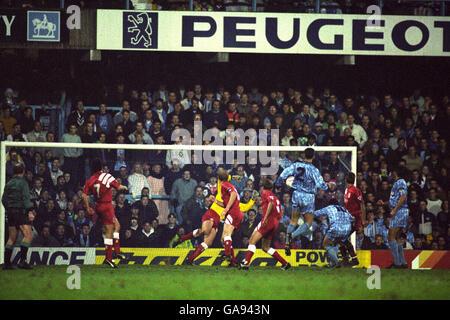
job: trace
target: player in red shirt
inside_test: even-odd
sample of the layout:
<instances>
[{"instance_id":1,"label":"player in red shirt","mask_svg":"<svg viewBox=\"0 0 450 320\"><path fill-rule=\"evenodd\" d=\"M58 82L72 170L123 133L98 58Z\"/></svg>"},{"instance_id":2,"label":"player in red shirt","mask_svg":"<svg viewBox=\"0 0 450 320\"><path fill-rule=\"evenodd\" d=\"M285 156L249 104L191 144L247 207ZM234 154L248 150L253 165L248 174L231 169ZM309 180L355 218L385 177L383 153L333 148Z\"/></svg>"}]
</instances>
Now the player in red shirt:
<instances>
[{"instance_id":1,"label":"player in red shirt","mask_svg":"<svg viewBox=\"0 0 450 320\"><path fill-rule=\"evenodd\" d=\"M355 181L355 174L349 171L346 176L346 189L344 199L344 205L345 207L355 219L352 229L352 233L360 229L362 225L366 225L365 218L366 220L365 207L361 190L354 185ZM345 262L349 263L350 265L355 266L359 264L354 248L348 238L339 248L342 256ZM348 261L347 256L347 251L350 255L350 261Z\"/></svg>"},{"instance_id":2,"label":"player in red shirt","mask_svg":"<svg viewBox=\"0 0 450 320\"><path fill-rule=\"evenodd\" d=\"M113 268L117 268L117 266L112 260L112 248L114 244L115 258L125 259L126 257L120 253L119 233L120 229L119 223L115 216L112 204L112 192L111 187L113 187L119 191L126 191L127 187L119 184L111 174L102 172L103 165L101 160L97 158L91 161L91 169L94 173L86 182L84 187L82 196L85 208L86 208L88 213L92 215L96 212L101 220L105 230L105 236L104 241L106 249L106 256L105 263ZM93 193L96 204L95 211L89 205L89 194Z\"/></svg>"},{"instance_id":3,"label":"player in red shirt","mask_svg":"<svg viewBox=\"0 0 450 320\"><path fill-rule=\"evenodd\" d=\"M221 240L225 249L225 256L230 262L230 266L237 266L237 264L232 246L232 235L234 230L238 230L243 218L243 214L240 209L239 204L239 194L233 185L228 182L228 173L224 168L219 168L217 172L219 180L221 184L221 195L223 202L218 204L224 208L221 214L221 219L225 218L225 220Z\"/></svg>"},{"instance_id":4,"label":"player in red shirt","mask_svg":"<svg viewBox=\"0 0 450 320\"><path fill-rule=\"evenodd\" d=\"M281 204L278 198L272 193L273 183L270 179L266 179L263 184L264 190L262 196L262 207L264 216L254 231L249 241L249 244L245 259L241 262L240 267L242 269L248 269L253 255L256 250L256 243L262 239L262 249L282 264L282 270L288 270L291 266L276 250L270 247L271 241L277 230L279 222L282 217Z\"/></svg>"}]
</instances>

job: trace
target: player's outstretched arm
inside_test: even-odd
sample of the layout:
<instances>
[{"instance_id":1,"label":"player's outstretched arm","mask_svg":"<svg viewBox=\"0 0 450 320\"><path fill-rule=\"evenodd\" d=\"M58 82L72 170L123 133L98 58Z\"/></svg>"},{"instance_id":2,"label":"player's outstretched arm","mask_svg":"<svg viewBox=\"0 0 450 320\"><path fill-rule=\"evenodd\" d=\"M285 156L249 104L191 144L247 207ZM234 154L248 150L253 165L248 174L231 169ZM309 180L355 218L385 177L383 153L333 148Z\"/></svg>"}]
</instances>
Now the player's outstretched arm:
<instances>
[{"instance_id":1,"label":"player's outstretched arm","mask_svg":"<svg viewBox=\"0 0 450 320\"><path fill-rule=\"evenodd\" d=\"M122 185L121 185L116 189L119 191L128 191L128 188L126 186Z\"/></svg>"},{"instance_id":2,"label":"player's outstretched arm","mask_svg":"<svg viewBox=\"0 0 450 320\"><path fill-rule=\"evenodd\" d=\"M89 196L83 192L82 197L83 202L84 206L88 213L88 214L92 215L94 214L94 210L89 206Z\"/></svg>"}]
</instances>

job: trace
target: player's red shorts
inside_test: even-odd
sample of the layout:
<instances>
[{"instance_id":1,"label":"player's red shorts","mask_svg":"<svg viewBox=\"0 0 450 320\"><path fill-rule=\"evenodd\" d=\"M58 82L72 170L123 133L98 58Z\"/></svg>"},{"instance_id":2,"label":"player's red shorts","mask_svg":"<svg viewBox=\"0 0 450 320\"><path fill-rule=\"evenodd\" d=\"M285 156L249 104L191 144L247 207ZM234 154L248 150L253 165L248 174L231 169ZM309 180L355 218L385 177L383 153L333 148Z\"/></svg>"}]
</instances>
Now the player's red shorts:
<instances>
[{"instance_id":1,"label":"player's red shorts","mask_svg":"<svg viewBox=\"0 0 450 320\"><path fill-rule=\"evenodd\" d=\"M103 225L110 225L114 224L114 221L115 215L113 207L111 203L97 203L96 207L96 211L101 220Z\"/></svg>"},{"instance_id":2,"label":"player's red shorts","mask_svg":"<svg viewBox=\"0 0 450 320\"><path fill-rule=\"evenodd\" d=\"M273 237L276 233L278 227L279 221L278 219L268 217L266 224L263 228L262 225L262 221L260 221L255 230L262 234L263 238L265 239L272 240Z\"/></svg>"},{"instance_id":3,"label":"player's red shorts","mask_svg":"<svg viewBox=\"0 0 450 320\"><path fill-rule=\"evenodd\" d=\"M362 212L360 211L356 212L350 212L350 213L355 219L354 223L353 224L353 230L356 231L362 226Z\"/></svg>"},{"instance_id":4,"label":"player's red shorts","mask_svg":"<svg viewBox=\"0 0 450 320\"><path fill-rule=\"evenodd\" d=\"M229 224L233 226L236 229L234 230L239 230L239 227L243 219L243 213L239 210L233 210L235 211L230 211L226 216L225 220L225 224Z\"/></svg>"},{"instance_id":5,"label":"player's red shorts","mask_svg":"<svg viewBox=\"0 0 450 320\"><path fill-rule=\"evenodd\" d=\"M220 220L220 216L213 210L210 209L206 211L202 218L202 223L209 220L213 221L213 228L217 230L219 226Z\"/></svg>"}]
</instances>

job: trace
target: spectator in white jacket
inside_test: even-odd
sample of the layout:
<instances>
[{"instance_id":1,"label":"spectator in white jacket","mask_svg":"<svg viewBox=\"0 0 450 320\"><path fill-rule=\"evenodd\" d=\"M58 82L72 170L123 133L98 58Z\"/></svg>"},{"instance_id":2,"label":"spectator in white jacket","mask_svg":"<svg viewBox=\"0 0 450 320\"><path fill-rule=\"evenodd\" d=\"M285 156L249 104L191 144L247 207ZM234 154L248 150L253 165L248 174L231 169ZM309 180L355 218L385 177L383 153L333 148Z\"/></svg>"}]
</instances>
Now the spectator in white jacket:
<instances>
[{"instance_id":1,"label":"spectator in white jacket","mask_svg":"<svg viewBox=\"0 0 450 320\"><path fill-rule=\"evenodd\" d=\"M362 126L354 123L355 119L353 114L349 114L347 120L347 125L344 125L342 129L345 130L346 128L350 128L352 133L352 136L354 136L355 140L359 145L362 148L364 144L368 139L368 138L367 134Z\"/></svg>"}]
</instances>

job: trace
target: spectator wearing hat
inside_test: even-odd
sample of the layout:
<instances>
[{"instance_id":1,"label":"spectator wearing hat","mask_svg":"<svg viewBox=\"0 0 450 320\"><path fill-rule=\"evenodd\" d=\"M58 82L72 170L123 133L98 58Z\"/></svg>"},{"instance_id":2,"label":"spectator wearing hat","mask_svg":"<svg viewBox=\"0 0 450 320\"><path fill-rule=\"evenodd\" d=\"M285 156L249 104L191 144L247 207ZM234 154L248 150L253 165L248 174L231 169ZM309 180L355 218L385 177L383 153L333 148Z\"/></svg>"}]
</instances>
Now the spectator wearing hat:
<instances>
[{"instance_id":1,"label":"spectator wearing hat","mask_svg":"<svg viewBox=\"0 0 450 320\"><path fill-rule=\"evenodd\" d=\"M324 145L326 134L323 130L323 124L320 122L316 122L314 126L314 130L313 133L316 137L316 139L317 145L321 146Z\"/></svg>"}]
</instances>

